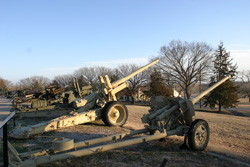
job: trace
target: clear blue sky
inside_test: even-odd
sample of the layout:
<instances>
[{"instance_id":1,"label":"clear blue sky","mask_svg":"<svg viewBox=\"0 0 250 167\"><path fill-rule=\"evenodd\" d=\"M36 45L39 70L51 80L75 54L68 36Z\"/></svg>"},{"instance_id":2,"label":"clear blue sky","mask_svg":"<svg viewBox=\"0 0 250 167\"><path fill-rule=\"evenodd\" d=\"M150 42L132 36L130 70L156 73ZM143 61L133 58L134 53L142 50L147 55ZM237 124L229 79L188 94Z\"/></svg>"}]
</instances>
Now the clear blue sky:
<instances>
[{"instance_id":1,"label":"clear blue sky","mask_svg":"<svg viewBox=\"0 0 250 167\"><path fill-rule=\"evenodd\" d=\"M158 52L161 46L166 45L172 40L193 41L206 42L216 49L222 39L227 50L231 52L231 56L238 65L240 70L250 70L249 64L250 60L250 0L0 0L0 76L15 83L24 78L36 75L41 75L53 79L54 76L61 74L69 74L81 67L85 66L102 65L110 67L114 67L123 63L136 63L140 65L144 65L150 57L158 55Z\"/></svg>"}]
</instances>

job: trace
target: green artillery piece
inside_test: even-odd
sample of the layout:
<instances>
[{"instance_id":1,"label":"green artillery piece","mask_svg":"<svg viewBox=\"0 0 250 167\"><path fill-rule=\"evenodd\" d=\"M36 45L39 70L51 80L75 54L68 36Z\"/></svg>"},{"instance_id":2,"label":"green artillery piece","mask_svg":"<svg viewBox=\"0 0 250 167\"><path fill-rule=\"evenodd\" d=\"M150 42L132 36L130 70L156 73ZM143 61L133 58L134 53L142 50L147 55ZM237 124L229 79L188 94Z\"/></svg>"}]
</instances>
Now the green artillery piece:
<instances>
[{"instance_id":1,"label":"green artillery piece","mask_svg":"<svg viewBox=\"0 0 250 167\"><path fill-rule=\"evenodd\" d=\"M48 98L42 99L37 98L35 99L29 99L25 100L31 102L31 107L29 108L20 106L17 102L15 108L16 112L15 117L19 118L23 118L30 117L30 118L37 117L56 117L68 114L73 110L73 103L75 99L83 97L91 93L92 91L92 86L85 86L80 89L77 79L73 78L74 88L74 90L63 92L66 88L67 87L64 87L48 93L43 96ZM56 99L49 99L49 97L54 97L59 95L60 96ZM13 105L16 103L14 101Z\"/></svg>"},{"instance_id":2,"label":"green artillery piece","mask_svg":"<svg viewBox=\"0 0 250 167\"><path fill-rule=\"evenodd\" d=\"M33 135L41 133L55 130L61 128L63 128L94 121L100 119L102 119L106 125L111 126L122 126L127 120L128 114L126 106L117 102L116 93L128 87L130 85L126 81L158 62L158 60L152 62L129 75L115 82L111 83L107 75L103 78L101 75L99 79L100 83L100 88L96 91L82 98L79 98L73 101L73 105L75 110L66 115L56 118L50 121L44 122L38 124L25 127L21 127L17 126L9 136L13 138L24 139L28 138ZM60 110L57 111L60 112Z\"/></svg>"},{"instance_id":3,"label":"green artillery piece","mask_svg":"<svg viewBox=\"0 0 250 167\"><path fill-rule=\"evenodd\" d=\"M74 143L73 139L66 138L56 139L52 141L52 145L49 149L33 151L33 152L19 154L9 142L8 148L9 148L10 165L23 167L28 166L34 166L64 159L78 157L93 154L137 144L154 140L158 140L172 135L187 136L190 148L195 151L201 151L205 149L209 140L209 127L206 121L199 119L192 121L192 118L195 114L193 105L204 96L231 77L231 75L229 75L197 96L191 99L173 98L164 98L159 96L152 99L152 105L148 115L143 115L142 122L148 123L143 130L141 129L113 135ZM123 141L124 138L138 134L141 134L149 132L150 134L145 136L128 139ZM103 143L109 141L115 141L115 143L107 144ZM101 144L103 145L95 146L90 145Z\"/></svg>"}]
</instances>

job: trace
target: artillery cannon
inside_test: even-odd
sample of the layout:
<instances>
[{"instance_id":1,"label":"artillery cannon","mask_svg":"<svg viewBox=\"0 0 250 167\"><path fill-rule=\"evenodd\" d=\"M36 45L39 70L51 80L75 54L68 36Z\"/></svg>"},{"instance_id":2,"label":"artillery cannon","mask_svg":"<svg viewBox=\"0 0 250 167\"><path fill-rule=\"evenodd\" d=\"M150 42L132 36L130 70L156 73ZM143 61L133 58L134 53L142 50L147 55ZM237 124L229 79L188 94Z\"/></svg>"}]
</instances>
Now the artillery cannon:
<instances>
[{"instance_id":1,"label":"artillery cannon","mask_svg":"<svg viewBox=\"0 0 250 167\"><path fill-rule=\"evenodd\" d=\"M141 122L148 123L143 130L141 129L94 139L74 143L74 139L64 138L54 140L50 149L33 151L34 152L20 154L14 149L10 143L8 144L9 149L10 165L15 166L35 166L41 164L49 163L55 161L70 158L84 156L97 153L115 149L146 142L154 140L158 140L172 135L187 136L188 138L188 143L191 149L195 151L201 151L205 149L209 140L209 127L206 121L199 119L192 121L192 118L195 114L193 105L204 96L231 77L231 75L229 75L197 96L191 99L173 98L164 98L159 96L151 100L152 104L148 114L144 115ZM129 139L122 141L125 137L133 136L137 134L141 134L149 132L151 135ZM105 144L98 146L90 146L96 144L100 144L108 141L115 141L115 143Z\"/></svg>"},{"instance_id":2,"label":"artillery cannon","mask_svg":"<svg viewBox=\"0 0 250 167\"><path fill-rule=\"evenodd\" d=\"M45 99L35 98L37 99L30 99L32 98L25 100L31 102L31 107L29 108L20 106L19 103L14 104L15 100L13 101L13 105L15 105L16 114L15 117L20 118L31 117L29 118L38 117L56 117L68 114L73 110L73 101L78 98L83 97L91 93L92 91L92 86L85 86L80 89L78 82L76 78L73 78L74 90L63 92L66 88L67 87L63 87L50 92L48 91L44 96ZM56 95L60 95L59 96L56 100L55 97ZM48 98L51 97L53 98Z\"/></svg>"},{"instance_id":3,"label":"artillery cannon","mask_svg":"<svg viewBox=\"0 0 250 167\"><path fill-rule=\"evenodd\" d=\"M96 91L82 98L79 98L73 101L73 105L75 109L69 115L65 115L46 122L44 122L26 127L21 127L17 126L12 132L9 136L13 138L24 139L28 138L33 135L41 133L55 130L61 128L63 128L94 121L100 119L102 119L106 125L111 126L122 126L127 120L128 116L128 112L126 106L117 102L116 93L128 87L130 85L126 81L143 71L150 67L160 60L156 60L144 66L138 70L123 78L112 83L110 81L107 75L103 78L101 75L99 79L100 83L100 88Z\"/></svg>"}]
</instances>

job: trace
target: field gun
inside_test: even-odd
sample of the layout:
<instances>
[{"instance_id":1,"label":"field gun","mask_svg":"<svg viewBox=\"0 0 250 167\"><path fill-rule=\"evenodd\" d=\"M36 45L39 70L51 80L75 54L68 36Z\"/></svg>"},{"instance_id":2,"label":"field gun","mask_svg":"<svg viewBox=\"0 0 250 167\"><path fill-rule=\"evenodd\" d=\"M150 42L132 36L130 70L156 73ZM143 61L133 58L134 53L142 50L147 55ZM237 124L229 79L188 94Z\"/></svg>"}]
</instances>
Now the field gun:
<instances>
[{"instance_id":1,"label":"field gun","mask_svg":"<svg viewBox=\"0 0 250 167\"><path fill-rule=\"evenodd\" d=\"M121 126L126 123L128 116L128 112L126 106L118 102L115 94L129 86L128 80L138 74L147 69L159 61L160 60L156 60L144 66L138 70L123 78L112 83L110 81L107 75L103 78L101 75L99 79L100 83L100 88L96 91L82 98L79 98L73 101L73 105L75 110L68 114L54 119L49 121L40 123L38 124L25 127L21 127L17 126L9 136L13 138L20 139L24 139L28 138L33 135L41 133L55 130L61 128L63 128L94 121L100 119L102 119L105 124L109 126Z\"/></svg>"},{"instance_id":2,"label":"field gun","mask_svg":"<svg viewBox=\"0 0 250 167\"><path fill-rule=\"evenodd\" d=\"M80 97L84 97L92 92L92 87L91 85L82 87L80 88L78 82L76 78L73 78L74 88L73 90L67 91L63 91L67 88L65 87L59 88L54 91L48 92L41 98L29 99L27 101L31 102L30 108L25 106L20 106L19 103L13 103L15 106L16 113L15 117L20 118L24 118L31 117L29 118L38 117L55 117L53 118L60 116L70 113L73 109L73 104L74 100ZM55 100L55 96L59 96L56 98ZM53 97L54 98L49 98L49 97Z\"/></svg>"},{"instance_id":3,"label":"field gun","mask_svg":"<svg viewBox=\"0 0 250 167\"><path fill-rule=\"evenodd\" d=\"M231 73L224 78L207 89L200 94L190 99L183 99L179 97L176 98L170 97L163 98L165 97L160 96L151 99L151 109L149 110L149 114L142 116L142 123L147 123L150 125L146 128L149 128L152 134L157 131L161 133L165 131L166 133L170 131L175 133L177 135L185 136L184 144L183 146L187 146L186 142L188 138L188 143L189 147L193 150L201 151L205 149L208 143L209 139L209 127L208 123L204 120L200 119L193 120L193 116L195 116L194 104L217 87L227 80L231 78Z\"/></svg>"},{"instance_id":4,"label":"field gun","mask_svg":"<svg viewBox=\"0 0 250 167\"><path fill-rule=\"evenodd\" d=\"M158 140L172 135L187 136L190 149L194 151L201 151L205 149L209 140L209 128L208 124L205 120L199 119L192 121L192 118L195 114L193 105L204 96L231 77L230 74L223 79L192 99L172 98L164 98L160 96L156 97L151 100L152 104L148 114L143 115L142 122L149 124L145 126L145 128L107 136L99 138L87 140L79 142L74 142L74 140L69 138L62 138L53 140L49 149L43 150L39 150L28 153L23 153L19 154L12 146L9 142L8 146L9 150L10 164L14 166L34 166L74 157L85 156L132 145L146 142L154 140ZM145 133L150 133L141 137L137 137L124 140L125 138L139 134L147 134ZM106 144L103 142L108 142L113 140L113 143ZM96 146L92 145L100 144Z\"/></svg>"}]
</instances>

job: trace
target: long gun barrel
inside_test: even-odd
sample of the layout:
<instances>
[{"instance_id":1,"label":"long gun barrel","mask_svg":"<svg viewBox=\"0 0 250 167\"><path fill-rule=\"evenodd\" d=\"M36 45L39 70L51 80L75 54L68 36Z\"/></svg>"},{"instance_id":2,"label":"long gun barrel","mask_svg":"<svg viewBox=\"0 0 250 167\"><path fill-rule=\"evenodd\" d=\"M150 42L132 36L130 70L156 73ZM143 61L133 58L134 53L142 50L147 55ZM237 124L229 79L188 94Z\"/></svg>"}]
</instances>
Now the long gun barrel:
<instances>
[{"instance_id":1,"label":"long gun barrel","mask_svg":"<svg viewBox=\"0 0 250 167\"><path fill-rule=\"evenodd\" d=\"M65 91L66 87L61 87L63 88L55 89L57 90L53 91L54 95L56 95L60 93L61 92Z\"/></svg>"},{"instance_id":2,"label":"long gun barrel","mask_svg":"<svg viewBox=\"0 0 250 167\"><path fill-rule=\"evenodd\" d=\"M138 70L123 78L119 80L112 83L112 87L114 88L128 80L136 75L140 73L151 66L157 63L158 62L160 61L158 59L144 66Z\"/></svg>"},{"instance_id":3,"label":"long gun barrel","mask_svg":"<svg viewBox=\"0 0 250 167\"><path fill-rule=\"evenodd\" d=\"M224 82L232 77L231 74L231 73L225 77L221 80L208 88L200 94L195 97L190 99L190 101L194 104L207 94L220 85Z\"/></svg>"},{"instance_id":4,"label":"long gun barrel","mask_svg":"<svg viewBox=\"0 0 250 167\"><path fill-rule=\"evenodd\" d=\"M169 115L179 111L178 107L179 108L180 108L183 113L184 119L187 125L190 126L192 122L192 118L195 114L194 104L199 100L210 92L217 87L232 77L231 74L229 74L221 80L216 83L208 88L200 94L195 97L190 99L173 98L167 97L169 98L158 98L161 100L157 100L157 98L153 99L151 102L154 107L153 110L155 112L151 112L149 115L145 115L142 119L143 123L148 123L152 125L152 121L154 120L156 121L160 121L169 119ZM162 107L157 107L159 106L164 106Z\"/></svg>"}]
</instances>

